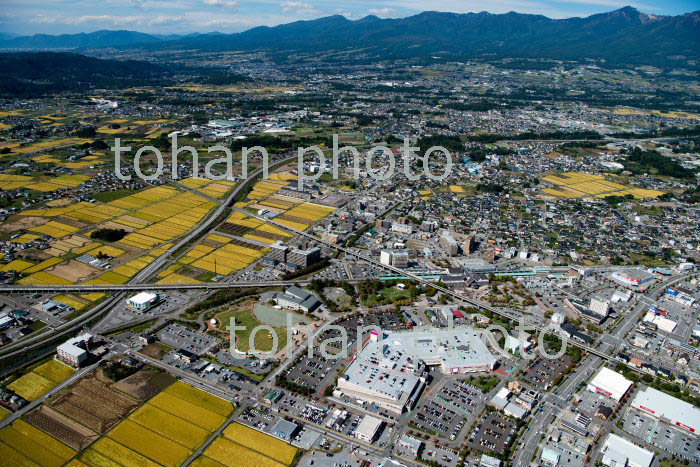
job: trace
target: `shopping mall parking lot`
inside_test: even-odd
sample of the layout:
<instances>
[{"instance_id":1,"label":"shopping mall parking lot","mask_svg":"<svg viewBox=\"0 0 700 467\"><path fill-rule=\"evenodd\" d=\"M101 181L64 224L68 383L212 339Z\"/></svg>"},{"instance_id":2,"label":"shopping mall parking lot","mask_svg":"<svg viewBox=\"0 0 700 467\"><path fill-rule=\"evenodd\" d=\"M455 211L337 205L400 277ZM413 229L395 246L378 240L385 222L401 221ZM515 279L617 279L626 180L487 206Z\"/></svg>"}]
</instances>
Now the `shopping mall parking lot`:
<instances>
[{"instance_id":1,"label":"shopping mall parking lot","mask_svg":"<svg viewBox=\"0 0 700 467\"><path fill-rule=\"evenodd\" d=\"M470 448L483 452L487 452L491 451L503 453L511 449L511 444L517 430L517 423L503 414L495 411L485 411L468 440L468 444Z\"/></svg>"},{"instance_id":2,"label":"shopping mall parking lot","mask_svg":"<svg viewBox=\"0 0 700 467\"><path fill-rule=\"evenodd\" d=\"M523 374L522 379L542 390L547 390L558 381L572 364L573 360L571 356L564 354L561 358L557 359L540 358Z\"/></svg>"},{"instance_id":3,"label":"shopping mall parking lot","mask_svg":"<svg viewBox=\"0 0 700 467\"><path fill-rule=\"evenodd\" d=\"M410 426L426 433L435 434L451 441L457 441L464 430L464 426L471 424L475 411L483 405L487 395L478 388L463 380L457 379L445 378L437 381L421 400L410 421Z\"/></svg>"},{"instance_id":4,"label":"shopping mall parking lot","mask_svg":"<svg viewBox=\"0 0 700 467\"><path fill-rule=\"evenodd\" d=\"M651 444L671 455L685 459L695 463L700 463L700 439L692 434L682 431L678 428L667 424L634 410L628 410L622 419L623 429L630 434Z\"/></svg>"}]
</instances>

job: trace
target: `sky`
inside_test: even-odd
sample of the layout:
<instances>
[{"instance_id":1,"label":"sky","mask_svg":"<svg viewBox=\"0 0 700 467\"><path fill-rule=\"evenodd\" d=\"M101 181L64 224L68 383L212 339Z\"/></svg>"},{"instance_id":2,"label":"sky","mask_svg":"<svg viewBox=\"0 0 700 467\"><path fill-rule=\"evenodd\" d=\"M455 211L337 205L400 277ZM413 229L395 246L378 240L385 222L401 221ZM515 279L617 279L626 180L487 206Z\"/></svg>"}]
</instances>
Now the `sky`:
<instances>
[{"instance_id":1,"label":"sky","mask_svg":"<svg viewBox=\"0 0 700 467\"><path fill-rule=\"evenodd\" d=\"M0 0L0 32L17 35L46 34L66 34L109 29L127 29L153 34L181 34L218 31L227 33L238 32L262 25L272 26L293 21L311 19L337 14L343 15L350 19L358 19L370 14L385 18L393 18L409 16L425 10L446 11L460 13L486 11L493 13L518 12L544 15L553 18L582 16L609 11L628 5L647 13L658 15L674 15L700 10L700 0L573 0L565 1L543 0L494 0L487 2L480 0L342 0L263 0L257 1L235 0Z\"/></svg>"}]
</instances>

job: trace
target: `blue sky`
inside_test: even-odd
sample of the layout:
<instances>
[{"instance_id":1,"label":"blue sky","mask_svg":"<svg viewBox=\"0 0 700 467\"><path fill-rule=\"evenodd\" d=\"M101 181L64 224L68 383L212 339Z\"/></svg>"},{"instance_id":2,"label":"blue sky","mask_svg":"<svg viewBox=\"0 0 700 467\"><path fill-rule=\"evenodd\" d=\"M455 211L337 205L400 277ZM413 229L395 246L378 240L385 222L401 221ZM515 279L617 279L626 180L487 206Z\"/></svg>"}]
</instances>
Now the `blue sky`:
<instances>
[{"instance_id":1,"label":"blue sky","mask_svg":"<svg viewBox=\"0 0 700 467\"><path fill-rule=\"evenodd\" d=\"M261 25L271 26L296 20L311 19L334 14L341 14L353 20L371 14L383 17L404 17L426 10L449 11L462 13L484 11L499 13L513 11L545 15L554 18L582 16L613 10L626 5L633 6L646 13L661 15L673 15L700 10L700 0L580 0L559 1L547 0L499 0L488 2L481 0L346 0L341 2L329 0L267 0L257 1L235 0L0 0L0 32L24 35L39 33L53 34L87 32L103 29L126 29L158 34L202 32L237 32Z\"/></svg>"}]
</instances>

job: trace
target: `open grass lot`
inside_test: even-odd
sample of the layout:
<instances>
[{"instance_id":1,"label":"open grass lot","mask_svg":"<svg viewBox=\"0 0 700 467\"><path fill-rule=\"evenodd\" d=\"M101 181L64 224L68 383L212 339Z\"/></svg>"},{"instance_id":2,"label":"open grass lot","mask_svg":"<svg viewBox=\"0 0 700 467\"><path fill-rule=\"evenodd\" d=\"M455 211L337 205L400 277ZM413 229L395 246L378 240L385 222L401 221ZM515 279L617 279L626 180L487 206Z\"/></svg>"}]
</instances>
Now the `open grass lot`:
<instances>
[{"instance_id":1,"label":"open grass lot","mask_svg":"<svg viewBox=\"0 0 700 467\"><path fill-rule=\"evenodd\" d=\"M63 443L22 420L17 420L11 425L0 430L0 464L11 466L31 466L36 465L50 467L63 465L75 455L76 451Z\"/></svg>"},{"instance_id":2,"label":"open grass lot","mask_svg":"<svg viewBox=\"0 0 700 467\"><path fill-rule=\"evenodd\" d=\"M235 318L236 326L245 326L246 330L240 330L236 331L236 348L242 352L246 352L250 350L250 340L251 332L258 326L262 324L256 317L252 309L252 304L247 304L219 314L216 317L219 321L221 327L224 329L229 326L231 318ZM270 332L265 329L260 329L254 336L255 349L258 351L268 351L272 348L273 338ZM287 329L283 327L272 327L278 339L278 350L286 347L287 343Z\"/></svg>"}]
</instances>

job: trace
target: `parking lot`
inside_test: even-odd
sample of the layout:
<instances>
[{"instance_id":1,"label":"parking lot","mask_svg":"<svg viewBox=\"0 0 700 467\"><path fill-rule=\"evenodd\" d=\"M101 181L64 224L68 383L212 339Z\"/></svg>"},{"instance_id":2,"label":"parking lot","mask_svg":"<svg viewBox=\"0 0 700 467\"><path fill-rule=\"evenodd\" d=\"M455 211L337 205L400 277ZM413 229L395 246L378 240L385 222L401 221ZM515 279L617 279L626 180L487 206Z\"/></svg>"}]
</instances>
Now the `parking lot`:
<instances>
[{"instance_id":1,"label":"parking lot","mask_svg":"<svg viewBox=\"0 0 700 467\"><path fill-rule=\"evenodd\" d=\"M694 463L700 463L700 440L695 436L632 409L629 409L622 419L623 430L632 435L653 445L669 454Z\"/></svg>"},{"instance_id":2,"label":"parking lot","mask_svg":"<svg viewBox=\"0 0 700 467\"><path fill-rule=\"evenodd\" d=\"M461 458L457 449L455 449L440 445L436 445L432 440L425 441L425 446L422 457L424 461L433 462L437 462L439 465L447 467L455 467L461 463Z\"/></svg>"},{"instance_id":3,"label":"parking lot","mask_svg":"<svg viewBox=\"0 0 700 467\"><path fill-rule=\"evenodd\" d=\"M542 358L538 360L526 370L522 377L523 380L533 385L542 390L547 390L560 380L563 375L572 364L573 360L571 356L565 354L560 359L552 359Z\"/></svg>"},{"instance_id":4,"label":"parking lot","mask_svg":"<svg viewBox=\"0 0 700 467\"><path fill-rule=\"evenodd\" d=\"M509 450L517 429L517 423L500 412L486 410L483 414L482 417L468 438L468 444L470 448L484 452L492 451L500 453L504 453Z\"/></svg>"},{"instance_id":5,"label":"parking lot","mask_svg":"<svg viewBox=\"0 0 700 467\"><path fill-rule=\"evenodd\" d=\"M204 354L221 345L222 341L218 338L195 331L188 328L177 323L171 323L157 333L158 339L165 344L176 349L183 349L195 354L200 355Z\"/></svg>"},{"instance_id":6,"label":"parking lot","mask_svg":"<svg viewBox=\"0 0 700 467\"><path fill-rule=\"evenodd\" d=\"M360 320L362 326L376 326L383 330L397 331L398 330L405 330L407 327L404 322L400 313L387 311L381 311L364 315L364 319Z\"/></svg>"},{"instance_id":7,"label":"parking lot","mask_svg":"<svg viewBox=\"0 0 700 467\"><path fill-rule=\"evenodd\" d=\"M409 422L411 427L423 432L439 436L446 440L459 442L463 436L459 436L465 425L470 424L476 411L482 407L486 399L485 393L478 388L462 380L444 378L438 381L433 389L428 391L414 412Z\"/></svg>"},{"instance_id":8,"label":"parking lot","mask_svg":"<svg viewBox=\"0 0 700 467\"><path fill-rule=\"evenodd\" d=\"M341 343L346 343L349 347L354 345L357 337L357 329L362 326L361 321L361 316L352 316L335 323L333 326L323 332L318 338L318 342L326 342L328 348L336 348L337 350L341 350ZM342 327L346 332L344 333L336 327Z\"/></svg>"},{"instance_id":9,"label":"parking lot","mask_svg":"<svg viewBox=\"0 0 700 467\"><path fill-rule=\"evenodd\" d=\"M314 393L322 394L326 387L333 384L337 375L338 371L344 363L344 359L327 359L323 357L319 351L315 351L311 359L306 352L286 371L285 376L287 381L307 387Z\"/></svg>"}]
</instances>

